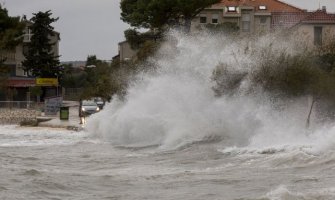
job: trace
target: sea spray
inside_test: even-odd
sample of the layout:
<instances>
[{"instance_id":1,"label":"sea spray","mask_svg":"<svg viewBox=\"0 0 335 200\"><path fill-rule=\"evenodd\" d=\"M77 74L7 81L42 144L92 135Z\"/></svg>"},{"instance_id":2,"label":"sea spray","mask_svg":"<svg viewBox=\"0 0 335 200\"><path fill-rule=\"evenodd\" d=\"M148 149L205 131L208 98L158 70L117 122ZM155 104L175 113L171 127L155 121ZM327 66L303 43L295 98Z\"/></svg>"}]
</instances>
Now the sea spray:
<instances>
[{"instance_id":1,"label":"sea spray","mask_svg":"<svg viewBox=\"0 0 335 200\"><path fill-rule=\"evenodd\" d=\"M305 97L279 101L271 94L252 84L252 76L260 67L260 60L265 59L269 49L273 53L285 51L293 55L297 50L295 44L288 40L283 42L271 34L257 39L233 39L223 36L216 36L204 33L196 36L186 36L177 32L169 32L166 43L163 43L161 49L150 59L155 65L155 73L140 73L129 87L125 99L121 101L114 97L112 102L106 106L104 110L90 119L86 128L92 133L115 145L140 147L156 145L162 148L176 148L191 143L212 138L229 141L224 143L230 146L266 146L275 143L282 145L291 144L297 141L304 142L301 138L308 137L305 130L308 103ZM213 72L220 63L229 66L229 70L246 73L237 87L237 92L228 95L224 93L220 96L216 95L213 89L216 83L213 79Z\"/></svg>"}]
</instances>

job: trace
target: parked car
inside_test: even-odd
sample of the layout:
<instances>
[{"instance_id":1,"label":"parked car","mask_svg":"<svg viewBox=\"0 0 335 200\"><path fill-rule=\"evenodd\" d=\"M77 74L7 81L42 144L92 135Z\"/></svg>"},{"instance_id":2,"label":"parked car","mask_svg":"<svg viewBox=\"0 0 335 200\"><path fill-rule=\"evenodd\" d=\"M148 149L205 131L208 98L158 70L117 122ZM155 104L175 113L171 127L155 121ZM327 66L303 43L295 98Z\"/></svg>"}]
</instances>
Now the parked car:
<instances>
[{"instance_id":1,"label":"parked car","mask_svg":"<svg viewBox=\"0 0 335 200\"><path fill-rule=\"evenodd\" d=\"M105 101L100 97L94 97L93 100L98 106L100 109L101 110L102 110L105 104Z\"/></svg>"},{"instance_id":2,"label":"parked car","mask_svg":"<svg viewBox=\"0 0 335 200\"><path fill-rule=\"evenodd\" d=\"M100 109L96 102L95 102L91 100L84 100L81 102L81 106L80 111L86 116L96 113L100 111Z\"/></svg>"}]
</instances>

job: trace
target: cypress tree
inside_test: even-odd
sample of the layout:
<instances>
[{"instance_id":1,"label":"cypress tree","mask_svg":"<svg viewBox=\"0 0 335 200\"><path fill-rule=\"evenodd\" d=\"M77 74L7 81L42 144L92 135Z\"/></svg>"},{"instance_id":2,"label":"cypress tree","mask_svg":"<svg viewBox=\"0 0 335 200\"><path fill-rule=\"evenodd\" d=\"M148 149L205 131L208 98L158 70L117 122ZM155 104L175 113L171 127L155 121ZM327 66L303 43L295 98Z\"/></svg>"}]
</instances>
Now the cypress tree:
<instances>
[{"instance_id":1,"label":"cypress tree","mask_svg":"<svg viewBox=\"0 0 335 200\"><path fill-rule=\"evenodd\" d=\"M55 22L59 19L50 17L52 14L50 10L49 11L43 12L34 13L30 21L33 23L30 27L32 34L31 40L26 46L28 50L25 54L26 60L22 63L25 70L31 73L33 76L47 78L54 78L59 77L62 73L63 69L60 65L59 58L53 51L52 48L55 43L51 43L51 37L55 36L54 27L51 26L51 23Z\"/></svg>"}]
</instances>

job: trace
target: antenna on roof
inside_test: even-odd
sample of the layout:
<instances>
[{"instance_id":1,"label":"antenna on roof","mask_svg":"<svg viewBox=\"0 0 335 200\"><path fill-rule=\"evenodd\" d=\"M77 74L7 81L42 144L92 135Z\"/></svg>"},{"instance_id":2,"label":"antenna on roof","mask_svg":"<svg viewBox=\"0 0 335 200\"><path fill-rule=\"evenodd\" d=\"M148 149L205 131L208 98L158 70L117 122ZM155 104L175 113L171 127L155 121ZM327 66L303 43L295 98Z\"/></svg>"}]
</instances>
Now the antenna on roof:
<instances>
[{"instance_id":1,"label":"antenna on roof","mask_svg":"<svg viewBox=\"0 0 335 200\"><path fill-rule=\"evenodd\" d=\"M321 0L319 0L319 8L318 8L320 11L321 7Z\"/></svg>"}]
</instances>

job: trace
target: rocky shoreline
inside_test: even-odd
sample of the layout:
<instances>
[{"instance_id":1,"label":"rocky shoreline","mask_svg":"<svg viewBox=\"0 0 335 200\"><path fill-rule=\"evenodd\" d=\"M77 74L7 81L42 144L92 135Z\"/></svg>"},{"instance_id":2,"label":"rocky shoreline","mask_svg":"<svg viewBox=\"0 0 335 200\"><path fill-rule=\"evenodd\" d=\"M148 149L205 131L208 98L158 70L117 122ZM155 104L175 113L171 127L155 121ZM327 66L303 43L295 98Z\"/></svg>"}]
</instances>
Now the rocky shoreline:
<instances>
[{"instance_id":1,"label":"rocky shoreline","mask_svg":"<svg viewBox=\"0 0 335 200\"><path fill-rule=\"evenodd\" d=\"M25 109L7 109L2 108L1 110L0 108L0 124L20 124L25 122L29 122L36 121L37 123L37 119L40 115L41 117L41 111Z\"/></svg>"}]
</instances>

